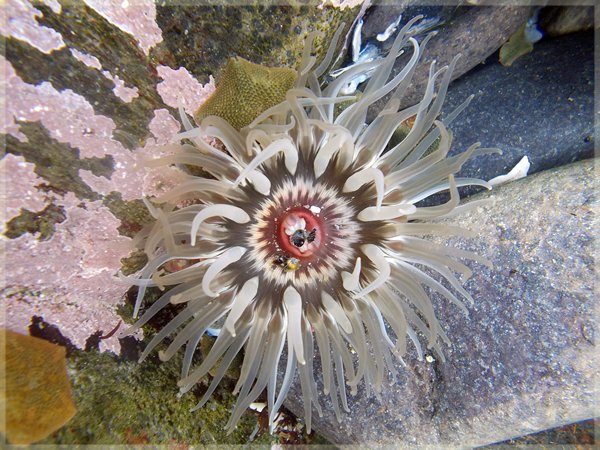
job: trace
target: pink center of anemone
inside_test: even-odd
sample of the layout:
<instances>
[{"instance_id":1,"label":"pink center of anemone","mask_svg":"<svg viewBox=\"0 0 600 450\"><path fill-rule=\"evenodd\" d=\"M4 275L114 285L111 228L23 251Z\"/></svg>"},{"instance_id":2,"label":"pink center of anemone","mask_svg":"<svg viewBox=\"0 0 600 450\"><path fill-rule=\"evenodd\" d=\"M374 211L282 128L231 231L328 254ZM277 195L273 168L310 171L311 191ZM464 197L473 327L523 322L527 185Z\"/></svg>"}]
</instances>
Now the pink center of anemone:
<instances>
[{"instance_id":1,"label":"pink center of anemone","mask_svg":"<svg viewBox=\"0 0 600 450\"><path fill-rule=\"evenodd\" d=\"M319 248L323 238L324 228L322 220L318 215L314 213L315 209L310 209L303 207L296 207L288 210L279 218L276 233L278 245L285 254L303 261L310 260Z\"/></svg>"}]
</instances>

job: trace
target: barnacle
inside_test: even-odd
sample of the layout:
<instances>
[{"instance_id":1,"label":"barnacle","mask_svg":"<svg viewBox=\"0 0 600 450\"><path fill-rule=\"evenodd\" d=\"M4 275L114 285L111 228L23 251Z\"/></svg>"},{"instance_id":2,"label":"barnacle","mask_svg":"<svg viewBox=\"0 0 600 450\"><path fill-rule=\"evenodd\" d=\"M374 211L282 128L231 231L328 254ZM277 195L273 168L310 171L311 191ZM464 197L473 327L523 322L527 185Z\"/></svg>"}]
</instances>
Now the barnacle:
<instances>
[{"instance_id":1,"label":"barnacle","mask_svg":"<svg viewBox=\"0 0 600 450\"><path fill-rule=\"evenodd\" d=\"M309 37L294 84L279 103L265 110L240 130L223 117L207 116L195 128L182 113L185 128L174 154L152 162L156 167L172 164L203 167L214 179L193 176L170 192L146 204L156 221L137 236L135 242L149 256L148 264L131 283L139 286L134 315L141 307L147 286L171 287L124 334L135 332L170 302L186 307L150 341L143 353L142 360L171 334L167 347L158 353L166 361L185 346L180 386L182 394L190 391L215 365L217 370L197 409L207 402L237 354L244 350L244 357L235 393L239 397L227 426L231 431L248 406L266 389L271 427L297 371L301 382L306 426L310 430L312 409L321 410L313 363L316 342L320 355L324 395L330 396L338 419L347 408L346 385L354 394L363 380L368 391L380 391L388 371L395 375L397 362L406 352L409 339L422 357L421 337L442 358L441 343L449 341L435 315L429 292L435 292L467 312L461 298L473 302L456 275L466 278L472 273L463 260L487 261L470 252L430 242L427 235L470 234L453 226L428 223L460 209L458 186L475 185L490 187L485 181L453 176L468 158L496 151L474 145L455 156L447 157L453 138L446 126L468 105L469 99L442 120L438 118L456 59L446 68L430 67L428 84L420 103L402 110L400 101L410 82L427 38L420 45L408 32L417 17L400 31L387 57L357 64L329 83L320 81L331 63L338 34L320 64L312 53L313 34ZM212 348L199 366L192 368L192 359L202 334L217 323L222 329ZM340 90L361 73L371 75L360 97L341 97ZM370 106L392 91L393 95L371 124L364 124ZM448 202L434 206L420 206L420 201L443 190L451 193ZM180 258L192 262L184 269L170 274L161 269L166 263ZM409 118L410 132L398 143L389 144L397 128ZM400 52L412 54L405 67L395 75L390 74ZM207 143L220 140L226 152ZM344 110L335 106L353 100ZM278 384L278 369L284 376Z\"/></svg>"}]
</instances>

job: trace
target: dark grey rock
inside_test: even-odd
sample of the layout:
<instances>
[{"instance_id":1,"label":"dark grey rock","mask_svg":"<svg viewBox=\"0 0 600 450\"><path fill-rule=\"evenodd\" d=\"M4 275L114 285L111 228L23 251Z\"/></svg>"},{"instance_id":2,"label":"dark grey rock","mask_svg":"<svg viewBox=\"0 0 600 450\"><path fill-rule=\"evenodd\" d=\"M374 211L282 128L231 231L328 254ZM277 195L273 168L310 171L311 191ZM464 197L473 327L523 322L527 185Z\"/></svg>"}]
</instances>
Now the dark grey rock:
<instances>
[{"instance_id":1,"label":"dark grey rock","mask_svg":"<svg viewBox=\"0 0 600 450\"><path fill-rule=\"evenodd\" d=\"M364 23L362 29L362 38L363 42L371 42L375 44L381 45L385 51L390 48L393 41L393 37L383 43L376 39L377 34L384 32L388 25L395 21L398 16L402 15L398 28L399 29L414 17L418 15L422 15L425 21L432 21L437 20L438 22L434 28L439 28L454 17L473 8L460 8L450 5L428 5L418 0L408 0L401 2L383 2L372 5L366 10L364 17Z\"/></svg>"},{"instance_id":2,"label":"dark grey rock","mask_svg":"<svg viewBox=\"0 0 600 450\"><path fill-rule=\"evenodd\" d=\"M460 53L462 57L458 62L453 73L453 79L457 78L482 62L499 48L530 16L531 8L524 6L469 6L457 8L453 11L432 7L423 10L408 7L403 10L403 24L419 13L425 13L429 19L428 10L439 14L444 23L435 28L438 33L429 42L413 77L413 83L402 100L403 106L411 106L419 101L426 86L430 63L435 60L439 67L449 64L456 55ZM379 8L394 10L383 23L379 22L386 13L374 14L380 32L397 17L397 7L385 5ZM385 105L390 96L386 96L374 105L369 114L369 123ZM393 73L398 73L405 65L410 55L397 59Z\"/></svg>"},{"instance_id":3,"label":"dark grey rock","mask_svg":"<svg viewBox=\"0 0 600 450\"><path fill-rule=\"evenodd\" d=\"M595 412L596 381L599 375L595 348L594 239L599 220L592 211L599 182L591 160L548 171L503 186L494 191L495 205L480 207L449 222L479 231L479 238L470 240L452 239L450 243L488 257L496 264L494 269L472 266L475 276L465 285L476 301L466 319L455 306L441 300L435 301L436 312L453 345L445 349L446 361L419 362L412 353L405 357L406 365L395 384L385 385L380 399L367 398L363 388L350 401L350 413L338 425L329 400L321 397L325 417L313 419L313 427L334 443L406 446L421 445L482 445L593 417ZM287 406L299 416L302 410L297 384L288 398Z\"/></svg>"},{"instance_id":4,"label":"dark grey rock","mask_svg":"<svg viewBox=\"0 0 600 450\"><path fill-rule=\"evenodd\" d=\"M573 5L575 6L549 6L540 10L539 23L545 34L552 36L556 36L585 30L592 29L594 25L594 10L593 6Z\"/></svg>"},{"instance_id":5,"label":"dark grey rock","mask_svg":"<svg viewBox=\"0 0 600 450\"><path fill-rule=\"evenodd\" d=\"M502 66L495 55L450 86L444 110L450 112L472 94L476 95L468 108L450 125L454 133L453 153L462 151L475 142L481 141L484 147L499 147L504 152L502 156L472 159L464 165L460 174L488 179L508 172L524 155L528 155L531 163L530 174L576 161L592 157L594 150L594 37L592 32L584 32L553 39L546 39L535 44L533 52L516 60L510 68Z\"/></svg>"}]
</instances>

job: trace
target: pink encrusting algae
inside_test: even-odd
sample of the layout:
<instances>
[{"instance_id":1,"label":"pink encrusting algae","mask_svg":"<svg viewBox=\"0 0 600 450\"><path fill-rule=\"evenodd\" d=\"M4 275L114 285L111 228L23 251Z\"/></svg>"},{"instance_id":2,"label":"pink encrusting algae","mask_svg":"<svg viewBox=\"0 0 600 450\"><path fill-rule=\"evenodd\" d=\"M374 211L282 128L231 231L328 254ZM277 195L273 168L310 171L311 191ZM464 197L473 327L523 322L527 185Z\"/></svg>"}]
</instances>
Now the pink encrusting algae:
<instances>
[{"instance_id":1,"label":"pink encrusting algae","mask_svg":"<svg viewBox=\"0 0 600 450\"><path fill-rule=\"evenodd\" d=\"M174 70L166 66L158 65L157 70L159 75L164 81L157 85L157 90L163 101L169 106L177 108L181 105L188 114L193 115L198 108L215 90L215 80L211 75L207 84L203 85L196 81L186 68L181 68ZM185 96L180 94L185 92Z\"/></svg>"},{"instance_id":2,"label":"pink encrusting algae","mask_svg":"<svg viewBox=\"0 0 600 450\"><path fill-rule=\"evenodd\" d=\"M128 286L114 281L114 277L121 264L121 259L128 256L132 250L131 239L119 234L118 227L122 224L102 202L102 197L115 192L125 201L161 194L175 186L183 176L175 167L159 172L145 167L148 155L161 156L164 147L181 126L164 107L156 109L147 127L151 134L142 147L130 151L112 136L117 127L113 119L99 114L85 97L69 89L59 90L48 81L35 85L26 83L4 57L0 55L0 88L11 96L2 100L5 114L0 116L0 131L24 143L28 140L20 125L39 121L51 138L76 150L79 159L112 157L114 171L108 176L98 176L88 170L79 169L79 180L101 198L95 201L79 198L72 192L56 192L42 187L49 182L36 173L36 165L14 154L5 154L0 167L4 188L0 199L3 203L2 232L6 232L7 223L22 213L22 209L36 213L51 205L62 209L66 219L54 225L54 233L46 240L40 239L40 233L25 233L11 240L2 234L1 241L5 258L4 286L0 295L5 309L5 327L25 334L34 314L43 317L48 323L58 326L62 334L82 349L88 337L99 331L106 333L114 328L121 319L116 312L117 305L122 302ZM161 31L155 21L156 9L152 1L130 1L127 8L113 2L88 1L87 3L123 30L133 35L145 53L162 40ZM28 3L11 0L2 7L10 24L0 30L4 36L23 40L45 53L65 47L60 34L39 24L34 18L42 14ZM186 70L162 70L161 95L166 105L191 94L196 105L201 104L214 89L214 82L202 86ZM71 54L115 83L114 93L125 102L131 102L137 95L137 87L125 86L118 76L104 69L97 57L71 48ZM118 352L120 348L117 337L113 336L100 342L100 349ZM57 14L62 7L54 2L46 2Z\"/></svg>"},{"instance_id":3,"label":"pink encrusting algae","mask_svg":"<svg viewBox=\"0 0 600 450\"><path fill-rule=\"evenodd\" d=\"M10 154L6 154L0 161L0 173L5 174L10 174L14 181L13 183L6 183L1 193L0 201L4 208L1 212L7 220L18 215L21 208L27 209L31 211L35 211L42 210L46 205L46 201L43 194L34 187L44 182L42 178L38 177L34 172L34 165L25 161L22 157ZM5 233L4 223L0 223L0 234Z\"/></svg>"},{"instance_id":4,"label":"pink encrusting algae","mask_svg":"<svg viewBox=\"0 0 600 450\"><path fill-rule=\"evenodd\" d=\"M28 2L21 0L7 0L3 6L3 27L2 34L20 39L28 43L44 53L49 53L53 50L62 48L65 45L60 34L50 28L39 25L35 19L42 14Z\"/></svg>"},{"instance_id":5,"label":"pink encrusting algae","mask_svg":"<svg viewBox=\"0 0 600 450\"><path fill-rule=\"evenodd\" d=\"M72 192L61 198L56 198L55 203L64 207L67 218L63 223L57 224L53 236L47 241L42 241L27 233L15 239L6 239L4 243L7 260L5 276L7 285L2 294L6 308L5 315L7 328L28 335L28 327L34 315L42 316L46 321L54 325L78 347L83 348L88 337L101 330L107 333L121 321L115 309L127 288L114 283L114 272L120 265L120 258L125 257L131 240L118 234L117 227L121 224L100 201L86 202L84 208ZM118 352L120 348L117 338L113 337L100 342L101 348ZM7 185L12 186L15 181L9 172L10 179Z\"/></svg>"},{"instance_id":6,"label":"pink encrusting algae","mask_svg":"<svg viewBox=\"0 0 600 450\"><path fill-rule=\"evenodd\" d=\"M156 3L152 0L125 0L121 1L105 0L85 0L85 3L93 8L110 22L131 35L136 39L140 48L141 48L147 56L151 48L162 41L162 33L156 22Z\"/></svg>"},{"instance_id":7,"label":"pink encrusting algae","mask_svg":"<svg viewBox=\"0 0 600 450\"><path fill-rule=\"evenodd\" d=\"M101 71L104 76L115 84L113 91L117 97L127 103L132 101L134 98L138 97L138 89L134 87L127 87L124 81L120 79L118 75L113 75L107 70L102 70L102 66L98 58L81 52L76 49L70 49L71 54L77 59L85 64L89 67L91 67Z\"/></svg>"}]
</instances>

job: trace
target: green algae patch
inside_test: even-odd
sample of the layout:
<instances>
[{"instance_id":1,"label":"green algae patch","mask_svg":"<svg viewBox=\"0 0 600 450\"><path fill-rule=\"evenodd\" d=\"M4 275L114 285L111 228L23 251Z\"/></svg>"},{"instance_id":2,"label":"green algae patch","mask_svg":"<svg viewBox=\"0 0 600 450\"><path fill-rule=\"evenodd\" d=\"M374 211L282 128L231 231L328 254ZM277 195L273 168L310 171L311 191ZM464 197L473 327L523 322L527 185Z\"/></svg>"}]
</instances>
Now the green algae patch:
<instances>
[{"instance_id":1,"label":"green algae patch","mask_svg":"<svg viewBox=\"0 0 600 450\"><path fill-rule=\"evenodd\" d=\"M80 158L79 150L52 138L47 129L39 122L19 122L20 130L27 138L27 142L22 142L11 135L4 135L7 153L22 156L26 161L35 164L35 173L48 182L47 190L63 194L67 192L72 192L81 200L97 200L101 197L89 187L79 175L79 169L88 170L96 176L110 177L114 170L113 166L114 162L112 156L108 155L103 158Z\"/></svg>"},{"instance_id":2,"label":"green algae patch","mask_svg":"<svg viewBox=\"0 0 600 450\"><path fill-rule=\"evenodd\" d=\"M15 239L27 233L34 234L39 233L38 239L41 241L49 240L52 236L55 230L55 224L63 222L66 218L65 210L62 206L58 206L50 203L46 208L37 212L33 212L26 209L21 209L19 215L11 219L6 225L5 236L11 239Z\"/></svg>"},{"instance_id":3,"label":"green algae patch","mask_svg":"<svg viewBox=\"0 0 600 450\"><path fill-rule=\"evenodd\" d=\"M202 398L219 366L221 359L198 384L178 401L176 397L183 352L179 352L168 362L160 362L157 355L159 351L167 348L168 342L159 344L143 363L137 364L138 352L183 309L185 305L169 305L162 309L141 328L145 337L143 343L138 343L131 337L121 340L122 355L129 354L129 361L106 354L78 353L74 358L74 368L81 372L80 365L91 373L103 374L114 379L115 386L103 379L104 385L95 385L99 396L120 396L134 403L127 414L138 414L139 418L120 428L118 434L113 434L110 441L106 440L108 431L95 423L101 420L111 421L111 414L101 414L95 411L89 421L102 430L84 442L80 440L81 433L60 440L54 439L53 443L88 443L170 444L201 445L218 444L221 449L225 445L248 444L252 445L279 444L329 444L323 437L315 433L307 434L304 425L285 408L281 408L279 425L271 436L268 431L268 418L266 408L260 413L249 410L245 412L232 435L228 437L224 429L237 398L231 394L239 377L243 359L243 351L238 354L204 407L194 412L188 412ZM201 339L192 362L192 371L201 364L203 358L210 352L216 338L204 334ZM127 324L136 322L132 317L137 288L133 287L127 294L127 301L118 307L118 313ZM144 298L143 309L157 301L165 293L158 288L148 288ZM158 419L153 421L145 416L157 414L165 417L164 423ZM84 391L88 388L75 383L75 392ZM94 409L94 399L85 397L90 409ZM136 407L136 398L141 395L147 397ZM139 390L122 385L139 383ZM75 362L76 358L87 358L87 363ZM259 404L265 401L264 394L256 400ZM86 421L77 427L91 427ZM98 365L98 369L88 368L89 364ZM95 384L95 380L87 380L88 385ZM105 408L100 399L98 409ZM95 361L106 363L106 369ZM153 436L148 430L158 430ZM111 404L112 409L119 408Z\"/></svg>"},{"instance_id":4,"label":"green algae patch","mask_svg":"<svg viewBox=\"0 0 600 450\"><path fill-rule=\"evenodd\" d=\"M133 200L129 201L123 200L121 194L113 191L102 198L103 203L110 211L121 223L117 228L120 235L126 236L132 238L142 229L144 225L149 224L153 219L143 202L140 200ZM147 257L143 250L138 249L131 252L128 256L121 259L121 271L125 276L130 275L142 269L147 262Z\"/></svg>"},{"instance_id":5,"label":"green algae patch","mask_svg":"<svg viewBox=\"0 0 600 450\"><path fill-rule=\"evenodd\" d=\"M225 377L230 379L235 380L239 379L241 369L243 361L243 353L239 352L235 357L232 363L230 364L225 373ZM211 337L205 334L201 339L199 346L201 350L203 355L208 355L211 349L214 344L216 338ZM212 377L216 375L223 358L222 356L213 367L209 369L209 373Z\"/></svg>"},{"instance_id":6,"label":"green algae patch","mask_svg":"<svg viewBox=\"0 0 600 450\"><path fill-rule=\"evenodd\" d=\"M147 256L143 250L137 250L132 252L129 256L121 259L121 272L126 276L130 275L140 270L144 267L148 260Z\"/></svg>"},{"instance_id":7,"label":"green algae patch","mask_svg":"<svg viewBox=\"0 0 600 450\"><path fill-rule=\"evenodd\" d=\"M41 443L48 444L124 444L189 445L232 444L246 443L257 424L257 417L250 413L245 414L238 426L229 436L222 427L227 421L235 399L230 393L232 386L220 388L206 406L195 412L190 411L198 399L196 393L184 395L181 399L177 399L177 383L180 373L181 357L177 356L167 363L160 363L157 358L151 357L143 363L122 360L111 354L77 351L69 359L68 366L78 413L69 424ZM274 439L267 434L257 439L253 444L269 444Z\"/></svg>"},{"instance_id":8,"label":"green algae patch","mask_svg":"<svg viewBox=\"0 0 600 450\"><path fill-rule=\"evenodd\" d=\"M120 193L112 191L102 199L103 203L117 219L121 220L121 224L117 229L121 235L129 237L134 237L142 228L145 225L153 221L152 217L143 202L140 200L124 201Z\"/></svg>"}]
</instances>

